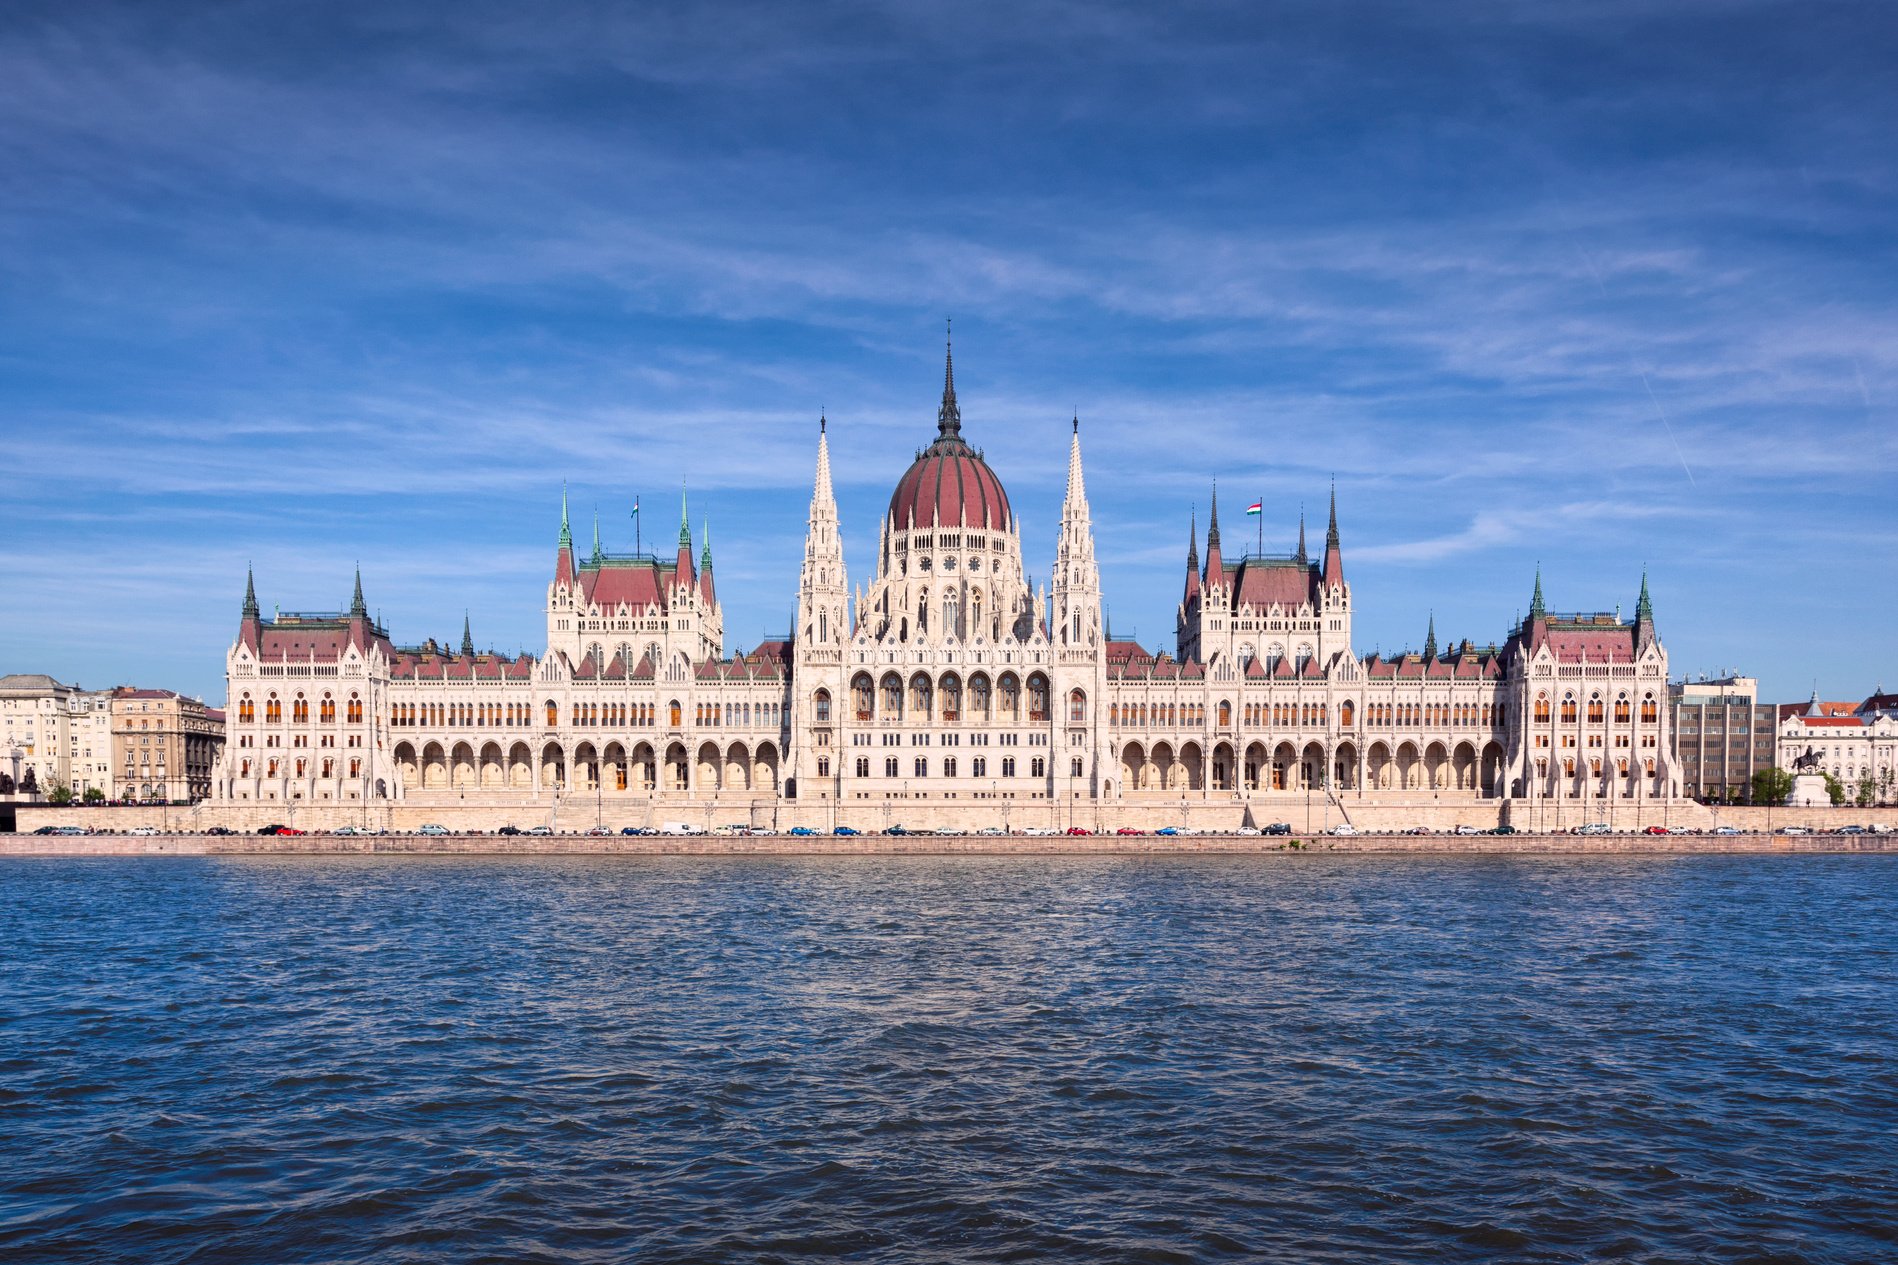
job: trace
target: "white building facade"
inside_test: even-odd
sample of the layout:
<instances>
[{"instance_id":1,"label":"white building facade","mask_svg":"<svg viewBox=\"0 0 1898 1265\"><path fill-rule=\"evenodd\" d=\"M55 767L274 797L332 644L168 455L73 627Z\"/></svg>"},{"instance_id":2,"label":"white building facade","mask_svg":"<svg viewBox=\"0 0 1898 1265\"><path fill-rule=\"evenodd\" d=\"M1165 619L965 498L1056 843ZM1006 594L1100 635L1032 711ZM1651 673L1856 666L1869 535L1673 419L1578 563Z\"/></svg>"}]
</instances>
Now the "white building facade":
<instances>
[{"instance_id":1,"label":"white building facade","mask_svg":"<svg viewBox=\"0 0 1898 1265\"><path fill-rule=\"evenodd\" d=\"M1030 571L1020 524L1000 478L966 440L949 360L934 438L900 479L878 524L874 574L852 587L822 421L792 635L727 658L708 538L696 559L684 514L673 558L575 548L565 508L546 600L547 646L541 657L477 654L465 625L462 646L396 646L366 612L359 575L349 611L261 617L251 584L227 666L228 741L216 795L227 801L539 805L579 796L617 805L796 805L815 821L873 827L927 808L932 819L1003 824L1011 810L1125 804L1246 805L1296 793L1346 804L1387 797L1487 800L1668 800L1681 788L1668 727L1667 665L1643 579L1635 617L1548 612L1538 576L1528 618L1497 646L1458 645L1390 658L1357 653L1334 494L1322 555L1291 554L1225 557L1215 500L1202 564L1194 528L1170 652L1111 637L1106 624L1077 419L1071 429L1066 490L1045 581Z\"/></svg>"}]
</instances>

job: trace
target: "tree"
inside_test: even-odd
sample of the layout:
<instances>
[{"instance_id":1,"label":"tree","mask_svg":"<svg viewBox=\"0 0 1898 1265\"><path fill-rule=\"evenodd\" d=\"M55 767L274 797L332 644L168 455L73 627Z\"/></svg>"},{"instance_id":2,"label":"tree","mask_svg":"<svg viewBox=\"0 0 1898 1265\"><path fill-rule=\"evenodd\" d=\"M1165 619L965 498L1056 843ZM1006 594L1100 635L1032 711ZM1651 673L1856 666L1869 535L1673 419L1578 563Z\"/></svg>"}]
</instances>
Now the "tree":
<instances>
[{"instance_id":1,"label":"tree","mask_svg":"<svg viewBox=\"0 0 1898 1265\"><path fill-rule=\"evenodd\" d=\"M1857 806L1864 807L1869 807L1875 802L1876 794L1876 787L1872 776L1869 771L1860 777L1855 787L1854 801Z\"/></svg>"},{"instance_id":2,"label":"tree","mask_svg":"<svg viewBox=\"0 0 1898 1265\"><path fill-rule=\"evenodd\" d=\"M1879 803L1890 803L1894 797L1894 782L1898 780L1898 776L1890 766L1881 771L1879 779Z\"/></svg>"},{"instance_id":3,"label":"tree","mask_svg":"<svg viewBox=\"0 0 1898 1265\"><path fill-rule=\"evenodd\" d=\"M97 787L87 787L83 794L83 801L88 804L95 804L102 803L106 797L104 791Z\"/></svg>"},{"instance_id":4,"label":"tree","mask_svg":"<svg viewBox=\"0 0 1898 1265\"><path fill-rule=\"evenodd\" d=\"M1842 805L1846 797L1845 788L1841 780L1829 773L1822 774L1831 804L1836 807Z\"/></svg>"},{"instance_id":5,"label":"tree","mask_svg":"<svg viewBox=\"0 0 1898 1265\"><path fill-rule=\"evenodd\" d=\"M48 801L55 805L66 805L71 803L74 798L73 792L70 786L62 782L55 780L48 785L47 796Z\"/></svg>"},{"instance_id":6,"label":"tree","mask_svg":"<svg viewBox=\"0 0 1898 1265\"><path fill-rule=\"evenodd\" d=\"M1755 804L1782 804L1793 788L1793 777L1789 772L1775 766L1756 771L1752 778L1752 797Z\"/></svg>"}]
</instances>

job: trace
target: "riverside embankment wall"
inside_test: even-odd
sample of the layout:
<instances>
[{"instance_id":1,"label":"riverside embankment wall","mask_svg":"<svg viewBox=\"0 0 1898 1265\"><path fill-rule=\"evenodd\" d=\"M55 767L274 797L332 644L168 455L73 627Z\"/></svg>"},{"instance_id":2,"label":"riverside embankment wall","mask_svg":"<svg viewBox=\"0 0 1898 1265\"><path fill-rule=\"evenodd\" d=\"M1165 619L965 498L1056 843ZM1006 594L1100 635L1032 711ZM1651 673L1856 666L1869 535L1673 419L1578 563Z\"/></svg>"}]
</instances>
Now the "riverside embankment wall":
<instances>
[{"instance_id":1,"label":"riverside embankment wall","mask_svg":"<svg viewBox=\"0 0 1898 1265\"><path fill-rule=\"evenodd\" d=\"M771 836L474 836L222 836L174 835L0 836L0 856L185 856L452 855L539 856L606 854L660 856L826 855L837 856L940 855L1198 855L1328 852L1402 854L1545 854L1898 853L1898 834L1849 836L1515 835L1364 835L1352 837L1186 836L863 836L854 838Z\"/></svg>"}]
</instances>

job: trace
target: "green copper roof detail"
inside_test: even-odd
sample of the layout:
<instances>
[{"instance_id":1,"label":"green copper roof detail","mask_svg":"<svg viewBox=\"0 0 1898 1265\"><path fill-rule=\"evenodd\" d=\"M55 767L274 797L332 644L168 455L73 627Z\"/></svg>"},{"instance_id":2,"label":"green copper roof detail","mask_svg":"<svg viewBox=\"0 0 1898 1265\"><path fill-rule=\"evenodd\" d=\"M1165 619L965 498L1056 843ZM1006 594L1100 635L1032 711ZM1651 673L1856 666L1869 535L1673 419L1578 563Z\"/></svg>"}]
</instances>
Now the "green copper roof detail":
<instances>
[{"instance_id":1,"label":"green copper roof detail","mask_svg":"<svg viewBox=\"0 0 1898 1265\"><path fill-rule=\"evenodd\" d=\"M1534 591L1530 608L1529 618L1531 622L1546 617L1546 612L1539 566L1538 564L1536 572Z\"/></svg>"},{"instance_id":2,"label":"green copper roof detail","mask_svg":"<svg viewBox=\"0 0 1898 1265\"><path fill-rule=\"evenodd\" d=\"M1645 569L1642 576L1641 589L1637 605L1636 618L1637 622L1653 622L1653 613Z\"/></svg>"},{"instance_id":3,"label":"green copper roof detail","mask_svg":"<svg viewBox=\"0 0 1898 1265\"><path fill-rule=\"evenodd\" d=\"M563 482L561 505L561 527L559 537L559 545L563 548L572 548L572 538L570 526L567 488Z\"/></svg>"}]
</instances>

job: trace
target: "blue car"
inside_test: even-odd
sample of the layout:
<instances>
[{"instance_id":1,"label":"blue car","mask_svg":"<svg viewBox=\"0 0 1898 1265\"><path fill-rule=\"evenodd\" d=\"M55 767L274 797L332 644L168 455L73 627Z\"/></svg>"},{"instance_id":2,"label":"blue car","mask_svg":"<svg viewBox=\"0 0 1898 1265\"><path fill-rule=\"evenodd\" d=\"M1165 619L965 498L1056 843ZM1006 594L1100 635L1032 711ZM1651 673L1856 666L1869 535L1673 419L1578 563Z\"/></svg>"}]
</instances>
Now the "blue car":
<instances>
[{"instance_id":1,"label":"blue car","mask_svg":"<svg viewBox=\"0 0 1898 1265\"><path fill-rule=\"evenodd\" d=\"M835 835L841 837L852 837L857 836L860 832L853 828L846 826L838 826L835 830Z\"/></svg>"},{"instance_id":2,"label":"blue car","mask_svg":"<svg viewBox=\"0 0 1898 1265\"><path fill-rule=\"evenodd\" d=\"M788 833L793 836L805 837L814 835L816 832L809 827L801 826L797 826L790 829Z\"/></svg>"},{"instance_id":3,"label":"blue car","mask_svg":"<svg viewBox=\"0 0 1898 1265\"><path fill-rule=\"evenodd\" d=\"M1171 826L1166 826L1154 831L1155 834L1161 836L1177 836L1179 833L1179 828Z\"/></svg>"}]
</instances>

